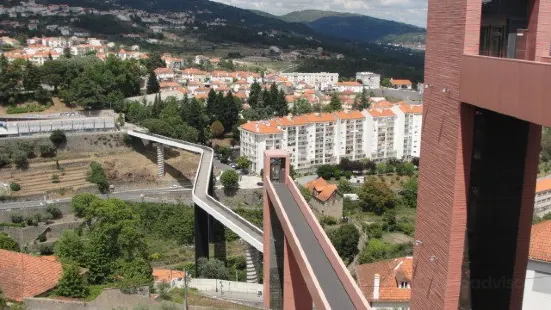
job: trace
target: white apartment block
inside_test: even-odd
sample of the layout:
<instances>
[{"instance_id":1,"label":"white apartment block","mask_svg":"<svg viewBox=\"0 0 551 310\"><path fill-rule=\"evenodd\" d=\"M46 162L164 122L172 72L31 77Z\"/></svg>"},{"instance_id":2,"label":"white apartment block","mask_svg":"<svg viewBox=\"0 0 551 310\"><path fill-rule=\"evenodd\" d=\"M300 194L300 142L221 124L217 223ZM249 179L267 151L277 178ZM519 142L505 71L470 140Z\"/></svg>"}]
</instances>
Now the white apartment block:
<instances>
[{"instance_id":1,"label":"white apartment block","mask_svg":"<svg viewBox=\"0 0 551 310\"><path fill-rule=\"evenodd\" d=\"M405 130L405 126L397 126L398 115L407 113L395 113L389 108L375 108L361 111L344 111L333 113L315 113L296 116L289 116L268 120L245 123L240 127L241 155L245 156L252 161L251 171L259 173L263 166L263 151L270 149L282 149L290 153L291 165L298 170L307 170L325 164L338 164L342 158L357 160L366 158L374 160L381 160L404 157L404 137L411 137L412 141L420 141L421 132L409 131L398 136L397 132ZM408 107L404 109L415 109L404 104L400 104ZM404 125L406 117L402 116ZM398 149L402 155L398 157Z\"/></svg>"},{"instance_id":2,"label":"white apartment block","mask_svg":"<svg viewBox=\"0 0 551 310\"><path fill-rule=\"evenodd\" d=\"M397 158L403 158L410 159L414 157L420 157L420 135L422 128L422 105L394 105L391 109L396 116L396 123L395 125L397 129L394 139L395 139L395 148L397 152Z\"/></svg>"},{"instance_id":3,"label":"white apartment block","mask_svg":"<svg viewBox=\"0 0 551 310\"><path fill-rule=\"evenodd\" d=\"M339 78L339 74L337 73L317 72L319 73L303 73L294 72L290 73L280 73L279 75L287 79L294 84L298 84L301 80L308 84L312 85L318 90L322 90L329 89L338 82Z\"/></svg>"},{"instance_id":4,"label":"white apartment block","mask_svg":"<svg viewBox=\"0 0 551 310\"><path fill-rule=\"evenodd\" d=\"M395 138L397 129L396 124L396 116L390 108L374 108L365 111L367 127L370 133L367 138L367 153L372 160L379 161L390 158L397 158L396 142Z\"/></svg>"},{"instance_id":5,"label":"white apartment block","mask_svg":"<svg viewBox=\"0 0 551 310\"><path fill-rule=\"evenodd\" d=\"M361 80L364 86L368 88L373 89L380 88L381 77L380 74L378 74L371 72L357 72L356 75L356 80Z\"/></svg>"}]
</instances>

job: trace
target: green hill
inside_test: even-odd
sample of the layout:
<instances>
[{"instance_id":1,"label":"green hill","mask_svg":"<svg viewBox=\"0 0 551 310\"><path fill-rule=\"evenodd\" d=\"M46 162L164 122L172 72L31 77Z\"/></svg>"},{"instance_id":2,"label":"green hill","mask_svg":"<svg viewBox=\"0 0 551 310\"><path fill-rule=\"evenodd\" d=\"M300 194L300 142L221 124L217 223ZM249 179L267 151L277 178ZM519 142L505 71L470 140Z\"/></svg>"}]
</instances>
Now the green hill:
<instances>
[{"instance_id":1,"label":"green hill","mask_svg":"<svg viewBox=\"0 0 551 310\"><path fill-rule=\"evenodd\" d=\"M364 42L403 43L425 43L426 30L423 28L403 23L356 14L316 10L304 10L290 13L279 17L283 20L289 22L298 22L306 24L317 33L343 39Z\"/></svg>"},{"instance_id":2,"label":"green hill","mask_svg":"<svg viewBox=\"0 0 551 310\"><path fill-rule=\"evenodd\" d=\"M324 17L336 16L343 17L356 16L360 16L360 15L349 13L343 13L330 11L314 10L304 10L300 11L297 11L286 14L279 17L281 19L288 22L309 23L317 20Z\"/></svg>"}]
</instances>

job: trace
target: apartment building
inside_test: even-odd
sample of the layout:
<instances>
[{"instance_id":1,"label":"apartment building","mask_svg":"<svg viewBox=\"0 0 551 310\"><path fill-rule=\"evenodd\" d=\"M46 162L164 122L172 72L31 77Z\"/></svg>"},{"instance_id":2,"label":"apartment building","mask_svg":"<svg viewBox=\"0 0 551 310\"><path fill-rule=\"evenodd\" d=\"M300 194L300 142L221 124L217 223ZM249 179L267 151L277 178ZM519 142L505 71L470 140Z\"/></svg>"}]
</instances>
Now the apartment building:
<instances>
[{"instance_id":1,"label":"apartment building","mask_svg":"<svg viewBox=\"0 0 551 310\"><path fill-rule=\"evenodd\" d=\"M357 81L361 81L363 85L367 88L373 89L380 88L381 77L380 74L375 73L371 72L357 72L356 75L356 79Z\"/></svg>"},{"instance_id":2,"label":"apartment building","mask_svg":"<svg viewBox=\"0 0 551 310\"><path fill-rule=\"evenodd\" d=\"M397 154L397 158L403 158L410 159L414 157L420 157L420 133L422 129L422 105L400 104L391 107L392 112L396 115L396 120L395 125L397 129L394 136L395 142L395 147Z\"/></svg>"},{"instance_id":3,"label":"apartment building","mask_svg":"<svg viewBox=\"0 0 551 310\"><path fill-rule=\"evenodd\" d=\"M337 124L337 140L336 148L337 162L340 162L340 158L346 158L352 160L358 160L366 157L366 150L369 146L363 142L367 142L367 124L365 116L359 111L348 111L343 111L337 112L334 114L338 117Z\"/></svg>"},{"instance_id":4,"label":"apartment building","mask_svg":"<svg viewBox=\"0 0 551 310\"><path fill-rule=\"evenodd\" d=\"M395 125L396 121L396 114L389 108L373 108L365 111L366 125L371 134L368 134L366 143L367 147L366 151L370 159L377 161L379 161L390 158L398 158L395 135L396 127Z\"/></svg>"},{"instance_id":5,"label":"apartment building","mask_svg":"<svg viewBox=\"0 0 551 310\"><path fill-rule=\"evenodd\" d=\"M296 116L290 116L267 120L246 123L240 127L241 137L241 155L248 157L253 163L251 169L258 174L263 166L263 152L268 149L282 149L290 153L291 164L295 169L303 171L325 164L337 164L343 157L352 160L370 159L378 161L393 158L412 157L419 153L418 146L420 139L421 131L410 129L409 123L415 124L411 128L420 128L421 114L411 113L410 112L420 108L416 107L404 107L408 114L398 108L399 113L394 113L390 107L379 107L361 111L342 111L334 113L315 113ZM401 115L401 125L397 125L398 115ZM409 119L410 113L414 117ZM406 118L408 125L406 129Z\"/></svg>"},{"instance_id":6,"label":"apartment building","mask_svg":"<svg viewBox=\"0 0 551 310\"><path fill-rule=\"evenodd\" d=\"M318 90L322 90L330 88L338 82L339 78L339 73L316 72L318 73L302 73L294 72L292 73L280 73L279 76L286 78L290 83L297 84L302 81L314 86Z\"/></svg>"}]
</instances>

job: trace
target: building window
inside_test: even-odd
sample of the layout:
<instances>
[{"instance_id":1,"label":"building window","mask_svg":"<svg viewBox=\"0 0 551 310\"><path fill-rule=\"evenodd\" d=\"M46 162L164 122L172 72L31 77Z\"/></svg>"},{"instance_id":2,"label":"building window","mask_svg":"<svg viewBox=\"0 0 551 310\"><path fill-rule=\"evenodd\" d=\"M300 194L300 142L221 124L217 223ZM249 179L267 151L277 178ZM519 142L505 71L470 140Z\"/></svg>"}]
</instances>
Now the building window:
<instances>
[{"instance_id":1,"label":"building window","mask_svg":"<svg viewBox=\"0 0 551 310\"><path fill-rule=\"evenodd\" d=\"M400 288L409 288L410 286L409 287L409 282L400 282Z\"/></svg>"},{"instance_id":2,"label":"building window","mask_svg":"<svg viewBox=\"0 0 551 310\"><path fill-rule=\"evenodd\" d=\"M532 289L532 291L541 293L550 294L551 294L551 273L547 273L539 271L534 272L534 279Z\"/></svg>"}]
</instances>

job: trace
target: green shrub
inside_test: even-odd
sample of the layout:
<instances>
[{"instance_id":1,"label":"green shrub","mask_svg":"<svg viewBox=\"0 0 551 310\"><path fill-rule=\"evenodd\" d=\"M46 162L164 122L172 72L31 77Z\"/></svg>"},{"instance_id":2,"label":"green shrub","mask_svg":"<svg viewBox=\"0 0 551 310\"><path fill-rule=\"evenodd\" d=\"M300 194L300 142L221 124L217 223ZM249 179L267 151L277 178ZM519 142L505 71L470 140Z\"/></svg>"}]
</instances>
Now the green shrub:
<instances>
[{"instance_id":1,"label":"green shrub","mask_svg":"<svg viewBox=\"0 0 551 310\"><path fill-rule=\"evenodd\" d=\"M66 143L67 139L66 134L61 130L55 130L51 133L50 137L50 141L57 147L59 147L63 144Z\"/></svg>"},{"instance_id":2,"label":"green shrub","mask_svg":"<svg viewBox=\"0 0 551 310\"><path fill-rule=\"evenodd\" d=\"M338 220L333 217L329 216L322 216L320 219L320 224L323 226L327 226L336 225Z\"/></svg>"},{"instance_id":3,"label":"green shrub","mask_svg":"<svg viewBox=\"0 0 551 310\"><path fill-rule=\"evenodd\" d=\"M105 193L109 190L109 186L108 181L103 168L99 163L94 161L90 163L90 171L88 172L87 181L93 183L97 184L99 189L101 193Z\"/></svg>"},{"instance_id":4,"label":"green shrub","mask_svg":"<svg viewBox=\"0 0 551 310\"><path fill-rule=\"evenodd\" d=\"M53 244L40 244L38 248L40 255L50 255L54 254L54 249Z\"/></svg>"},{"instance_id":5,"label":"green shrub","mask_svg":"<svg viewBox=\"0 0 551 310\"><path fill-rule=\"evenodd\" d=\"M16 165L16 167L20 169L24 169L28 168L28 159L27 155L24 151L18 150L17 150L12 153L11 158L12 162Z\"/></svg>"},{"instance_id":6,"label":"green shrub","mask_svg":"<svg viewBox=\"0 0 551 310\"><path fill-rule=\"evenodd\" d=\"M22 215L18 214L13 214L11 217L11 219L12 223L19 224L19 223L23 223L24 221L24 219Z\"/></svg>"},{"instance_id":7,"label":"green shrub","mask_svg":"<svg viewBox=\"0 0 551 310\"><path fill-rule=\"evenodd\" d=\"M55 145L52 144L54 143L46 143L39 145L38 150L39 148L40 156L44 158L48 158L55 157L56 155L56 150L57 152Z\"/></svg>"},{"instance_id":8,"label":"green shrub","mask_svg":"<svg viewBox=\"0 0 551 310\"><path fill-rule=\"evenodd\" d=\"M60 183L60 179L58 174L53 174L51 178L53 184L54 183Z\"/></svg>"},{"instance_id":9,"label":"green shrub","mask_svg":"<svg viewBox=\"0 0 551 310\"><path fill-rule=\"evenodd\" d=\"M0 227L25 227L25 223L21 222L22 223L9 223L3 222L5 223L0 223Z\"/></svg>"},{"instance_id":10,"label":"green shrub","mask_svg":"<svg viewBox=\"0 0 551 310\"><path fill-rule=\"evenodd\" d=\"M21 188L21 186L17 183L10 183L10 189L15 192L19 191Z\"/></svg>"},{"instance_id":11,"label":"green shrub","mask_svg":"<svg viewBox=\"0 0 551 310\"><path fill-rule=\"evenodd\" d=\"M62 211L58 208L53 206L48 206L46 210L46 212L47 212L51 215L52 219L59 219L63 217Z\"/></svg>"},{"instance_id":12,"label":"green shrub","mask_svg":"<svg viewBox=\"0 0 551 310\"><path fill-rule=\"evenodd\" d=\"M47 238L45 234L41 234L37 239L39 242L43 242L47 241Z\"/></svg>"}]
</instances>

